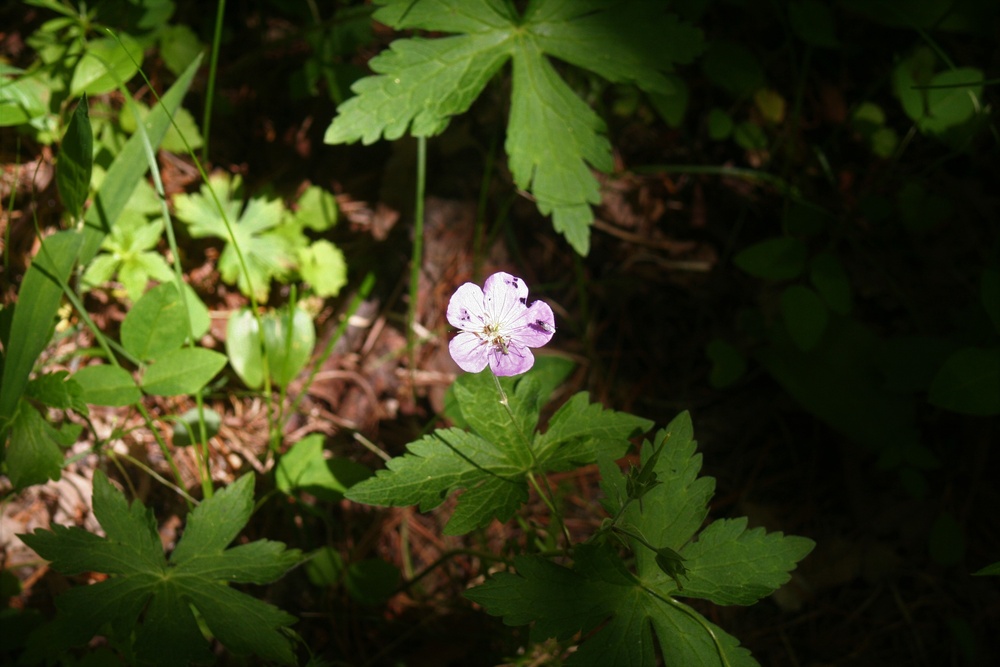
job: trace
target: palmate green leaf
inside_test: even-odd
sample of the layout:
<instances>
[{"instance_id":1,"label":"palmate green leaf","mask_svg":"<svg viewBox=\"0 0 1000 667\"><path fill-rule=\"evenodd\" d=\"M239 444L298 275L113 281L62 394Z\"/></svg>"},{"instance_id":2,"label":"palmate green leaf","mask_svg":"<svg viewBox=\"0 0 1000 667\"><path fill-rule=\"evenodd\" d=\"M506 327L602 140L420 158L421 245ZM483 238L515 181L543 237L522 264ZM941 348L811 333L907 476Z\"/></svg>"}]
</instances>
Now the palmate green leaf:
<instances>
[{"instance_id":1,"label":"palmate green leaf","mask_svg":"<svg viewBox=\"0 0 1000 667\"><path fill-rule=\"evenodd\" d=\"M352 88L356 96L342 104L324 139L327 143L373 142L380 138L397 139L408 130L415 136L431 136L443 130L452 116L466 111L491 78L509 59L513 62L512 98L506 146L515 183L533 194L542 213L552 215L554 225L581 255L589 250L589 229L593 216L590 206L600 201L599 185L589 169L612 170L611 150L603 122L557 74L550 57L592 71L614 83L631 83L650 93L668 94L673 88L665 75L675 62L688 62L702 50L701 34L665 12L661 6L640 0L621 2L609 0L536 0L528 4L523 16L517 16L512 3L495 0L422 0L384 0L374 18L399 30L412 28L456 34L433 40L415 38L398 40L369 63L376 75L359 80Z\"/></svg>"},{"instance_id":2,"label":"palmate green leaf","mask_svg":"<svg viewBox=\"0 0 1000 667\"><path fill-rule=\"evenodd\" d=\"M534 622L531 632L532 641L539 641L552 637L565 640L580 632L586 635L603 623L601 629L586 639L568 661L568 665L636 666L657 664L657 646L669 664L696 667L754 667L758 664L736 639L692 609L648 587L622 567L620 558L607 546L580 545L575 549L576 562L571 569L535 556L523 556L514 560L517 573L498 573L484 584L466 592L465 596L484 607L490 614L503 617L505 623L514 626Z\"/></svg>"},{"instance_id":3,"label":"palmate green leaf","mask_svg":"<svg viewBox=\"0 0 1000 667\"><path fill-rule=\"evenodd\" d=\"M639 535L658 551L633 538L627 538L635 558L635 570L628 570L620 554L606 541L577 545L572 567L562 566L533 555L515 559L516 574L508 572L495 575L465 595L510 625L533 623L532 640L540 641L550 637L566 640L581 632L586 638L567 664L592 665L656 665L658 651L669 664L715 667L758 664L736 640L675 597L705 598L719 604L751 604L789 580L789 571L814 548L812 540L747 528L746 518L714 521L695 538L708 512L708 503L714 491L714 479L698 476L702 458L696 453L690 418L685 412L642 447L640 475L659 483L646 488L639 501L629 497L629 481L609 457L602 457L600 464L606 509L630 535ZM675 555L674 571L667 573L657 560L658 552Z\"/></svg>"},{"instance_id":4,"label":"palmate green leaf","mask_svg":"<svg viewBox=\"0 0 1000 667\"><path fill-rule=\"evenodd\" d=\"M514 378L501 378L501 385L508 396L517 426L500 403L493 378L488 369L481 373L461 375L452 389L464 422L473 432L456 429L441 429L407 446L407 454L391 460L383 471L349 489L345 496L353 501L384 506L418 505L423 512L437 507L454 491L465 489L445 529L445 534L463 534L486 525L493 519L507 521L528 498L528 475L567 469L570 463L584 465L593 462L600 455L620 457L629 445L629 438L645 431L653 424L647 420L590 405L581 393L556 414L544 436L535 432L540 408L545 397L539 388L543 385L530 373Z\"/></svg>"},{"instance_id":5,"label":"palmate green leaf","mask_svg":"<svg viewBox=\"0 0 1000 667\"><path fill-rule=\"evenodd\" d=\"M202 184L200 193L177 195L174 200L177 217L188 223L191 235L196 238L213 237L223 239L226 243L218 261L218 268L224 281L237 285L245 295L254 294L259 301L266 301L272 278L283 279L295 264L294 248L288 238L274 230L282 220L284 208L280 200L253 198L244 209L240 199L240 179L231 180L225 173L211 176L208 184ZM245 273L234 245L235 240L248 267ZM221 215L212 195L213 189L225 214ZM226 224L227 219L232 230L232 238Z\"/></svg>"},{"instance_id":6,"label":"palmate green leaf","mask_svg":"<svg viewBox=\"0 0 1000 667\"><path fill-rule=\"evenodd\" d=\"M226 549L248 520L253 510L253 476L248 474L203 503L191 513L184 535L169 559L164 557L153 512L136 501L130 505L99 470L94 477L94 513L108 537L100 537L76 527L53 526L52 531L39 531L19 537L66 575L90 570L112 575L100 584L72 588L57 599L58 615L52 630L29 641L29 654L39 659L85 642L109 623L121 641L135 634L134 649L139 664L173 665L213 659L192 612L193 605L212 634L235 654L252 654L287 665L295 661L284 629L296 619L272 606L229 588L228 583L266 584L277 579L302 559L298 550L287 550L282 543L261 540Z\"/></svg>"},{"instance_id":7,"label":"palmate green leaf","mask_svg":"<svg viewBox=\"0 0 1000 667\"><path fill-rule=\"evenodd\" d=\"M149 221L141 214L135 216L124 214L119 222L105 239L100 248L106 252L97 256L84 273L82 280L86 288L93 288L110 281L116 273L132 302L139 302L151 278L164 283L173 279L173 272L162 255L154 250L163 232L163 219Z\"/></svg>"}]
</instances>

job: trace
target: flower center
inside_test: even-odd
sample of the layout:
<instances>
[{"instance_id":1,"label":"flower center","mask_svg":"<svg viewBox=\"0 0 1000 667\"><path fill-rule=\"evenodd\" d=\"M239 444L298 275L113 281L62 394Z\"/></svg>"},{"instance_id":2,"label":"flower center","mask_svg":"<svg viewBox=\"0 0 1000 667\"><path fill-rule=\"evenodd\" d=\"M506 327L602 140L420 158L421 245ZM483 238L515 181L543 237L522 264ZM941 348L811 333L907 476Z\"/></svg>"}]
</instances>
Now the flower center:
<instances>
[{"instance_id":1,"label":"flower center","mask_svg":"<svg viewBox=\"0 0 1000 667\"><path fill-rule=\"evenodd\" d=\"M485 339L492 345L500 350L504 355L508 354L508 344L511 336L505 336L502 332L502 326L498 323L489 323L484 326L482 334Z\"/></svg>"}]
</instances>

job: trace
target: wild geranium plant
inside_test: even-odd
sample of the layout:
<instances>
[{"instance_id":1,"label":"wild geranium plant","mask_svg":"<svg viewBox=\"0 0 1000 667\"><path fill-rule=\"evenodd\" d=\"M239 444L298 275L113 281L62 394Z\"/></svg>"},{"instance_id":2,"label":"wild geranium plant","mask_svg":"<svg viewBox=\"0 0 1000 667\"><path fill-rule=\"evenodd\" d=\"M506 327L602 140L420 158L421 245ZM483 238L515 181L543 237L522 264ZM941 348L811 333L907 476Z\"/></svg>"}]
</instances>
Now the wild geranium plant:
<instances>
[{"instance_id":1,"label":"wild geranium plant","mask_svg":"<svg viewBox=\"0 0 1000 667\"><path fill-rule=\"evenodd\" d=\"M640 463L624 473L615 462L632 449L632 439L651 430L653 422L592 403L584 391L573 396L542 427L539 415L549 396L571 371L571 363L551 356L535 359L531 351L549 342L556 331L551 307L539 300L527 306L528 287L522 279L501 271L489 277L482 288L469 282L459 287L448 305L448 321L460 331L449 344L455 362L470 373L456 379L447 413L456 426L437 430L407 446L407 453L388 462L385 470L351 488L345 496L354 501L383 506L418 505L424 512L438 506L451 494L462 491L444 533L458 535L484 527L494 520L508 521L529 501L531 489L543 500L552 516L535 527L548 550L496 556L508 566L468 592L466 596L510 625L532 624L531 639L569 641L586 636L567 664L654 665L658 653L670 664L745 666L758 664L737 640L680 599L699 598L723 605L750 605L789 581L789 572L814 548L812 540L749 528L746 518L717 520L703 528L715 480L697 476L701 466L689 415L684 412L640 447ZM547 475L597 463L602 474L603 510L589 533L571 533Z\"/></svg>"}]
</instances>

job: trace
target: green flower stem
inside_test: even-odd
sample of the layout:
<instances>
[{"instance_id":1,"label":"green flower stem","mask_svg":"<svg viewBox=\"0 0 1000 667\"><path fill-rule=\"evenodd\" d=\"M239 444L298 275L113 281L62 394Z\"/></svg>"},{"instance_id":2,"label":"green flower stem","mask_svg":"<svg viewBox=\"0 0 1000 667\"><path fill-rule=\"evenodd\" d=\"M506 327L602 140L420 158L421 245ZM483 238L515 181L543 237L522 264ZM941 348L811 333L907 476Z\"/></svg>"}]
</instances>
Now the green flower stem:
<instances>
[{"instance_id":1,"label":"green flower stem","mask_svg":"<svg viewBox=\"0 0 1000 667\"><path fill-rule=\"evenodd\" d=\"M209 76L206 88L206 100L202 124L204 139L202 154L202 161L207 161L210 139L211 122L214 99L214 94L219 54L224 13L226 4L225 0L218 0L213 36L212 48L209 67Z\"/></svg>"},{"instance_id":2,"label":"green flower stem","mask_svg":"<svg viewBox=\"0 0 1000 667\"><path fill-rule=\"evenodd\" d=\"M416 315L422 259L424 216L424 203L426 183L426 138L421 136L417 138L417 153L416 196L414 218L414 234L411 258L408 313L407 324L407 337L409 353L409 366L411 375L411 390L415 391L412 377L415 372L416 336L414 327Z\"/></svg>"}]
</instances>

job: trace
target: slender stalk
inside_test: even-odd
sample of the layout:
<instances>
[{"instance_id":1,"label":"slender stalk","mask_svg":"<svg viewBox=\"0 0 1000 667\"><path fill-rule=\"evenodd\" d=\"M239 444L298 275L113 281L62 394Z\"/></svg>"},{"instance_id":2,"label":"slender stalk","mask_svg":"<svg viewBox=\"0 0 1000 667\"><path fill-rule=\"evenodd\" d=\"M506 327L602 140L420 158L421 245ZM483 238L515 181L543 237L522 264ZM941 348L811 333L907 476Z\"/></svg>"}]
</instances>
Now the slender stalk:
<instances>
[{"instance_id":1,"label":"slender stalk","mask_svg":"<svg viewBox=\"0 0 1000 667\"><path fill-rule=\"evenodd\" d=\"M204 141L202 149L202 162L207 161L210 141L211 122L219 54L221 42L222 25L225 8L225 0L218 0L209 69L209 75L206 90L206 99L202 125Z\"/></svg>"},{"instance_id":2,"label":"slender stalk","mask_svg":"<svg viewBox=\"0 0 1000 667\"><path fill-rule=\"evenodd\" d=\"M409 365L411 376L411 389L413 385L412 379L415 372L416 346L415 323L422 259L424 219L424 203L426 183L426 137L417 137L417 171L416 194L414 221L414 234L411 259L408 313L407 324L407 336L409 352Z\"/></svg>"}]
</instances>

